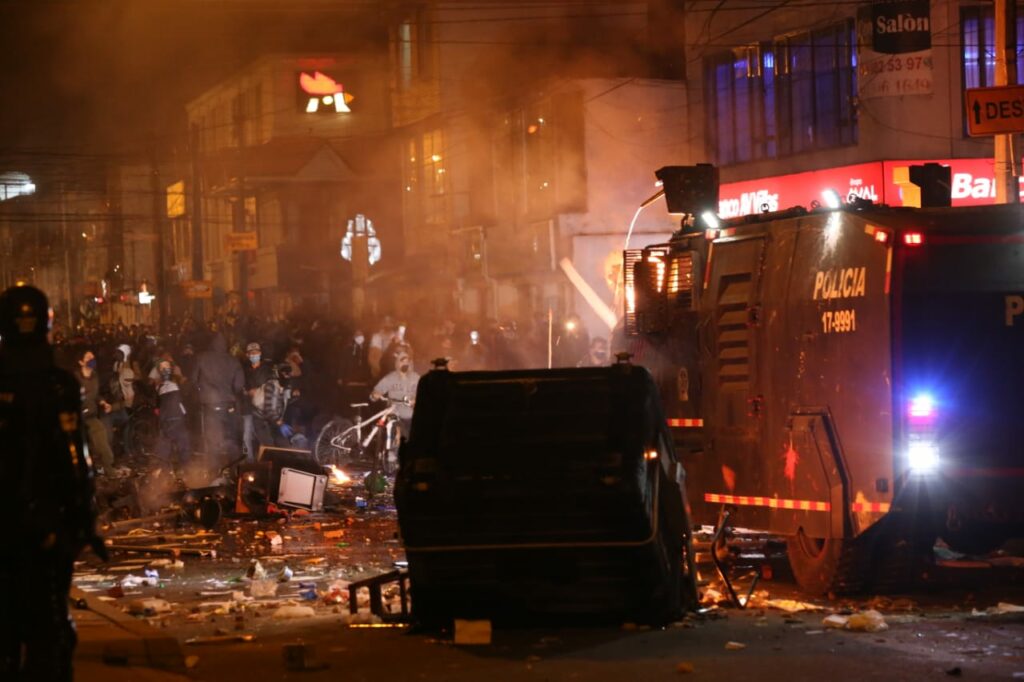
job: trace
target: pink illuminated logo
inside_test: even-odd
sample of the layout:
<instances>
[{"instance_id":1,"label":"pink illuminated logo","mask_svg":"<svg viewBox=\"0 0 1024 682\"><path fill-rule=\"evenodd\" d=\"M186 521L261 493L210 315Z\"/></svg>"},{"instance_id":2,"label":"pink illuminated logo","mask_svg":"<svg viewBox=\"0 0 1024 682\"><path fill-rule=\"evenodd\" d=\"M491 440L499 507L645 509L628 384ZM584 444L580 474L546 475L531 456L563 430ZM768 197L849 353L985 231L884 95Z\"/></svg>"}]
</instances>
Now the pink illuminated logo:
<instances>
[{"instance_id":1,"label":"pink illuminated logo","mask_svg":"<svg viewBox=\"0 0 1024 682\"><path fill-rule=\"evenodd\" d=\"M305 113L350 113L351 110L348 105L354 98L344 90L344 86L333 78L319 71L315 71L312 75L305 72L299 74L299 85L305 96Z\"/></svg>"}]
</instances>

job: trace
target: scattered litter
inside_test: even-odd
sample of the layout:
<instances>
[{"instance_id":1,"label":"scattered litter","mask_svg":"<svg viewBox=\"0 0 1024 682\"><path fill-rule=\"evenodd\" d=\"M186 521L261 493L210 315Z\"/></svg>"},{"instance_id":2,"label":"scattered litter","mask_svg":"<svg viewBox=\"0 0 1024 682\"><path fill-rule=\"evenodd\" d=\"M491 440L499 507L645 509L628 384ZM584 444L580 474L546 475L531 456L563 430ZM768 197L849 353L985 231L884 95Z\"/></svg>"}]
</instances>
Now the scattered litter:
<instances>
[{"instance_id":1,"label":"scattered litter","mask_svg":"<svg viewBox=\"0 0 1024 682\"><path fill-rule=\"evenodd\" d=\"M842 629L846 627L850 617L837 614L832 614L824 618L822 625L827 628Z\"/></svg>"},{"instance_id":2,"label":"scattered litter","mask_svg":"<svg viewBox=\"0 0 1024 682\"><path fill-rule=\"evenodd\" d=\"M272 579L261 579L257 580L253 580L250 586L250 596L257 599L264 598L268 598L276 596L278 588L278 584L276 580Z\"/></svg>"},{"instance_id":3,"label":"scattered litter","mask_svg":"<svg viewBox=\"0 0 1024 682\"><path fill-rule=\"evenodd\" d=\"M747 646L746 644L734 641L730 641L725 644L725 650L732 651L736 651L741 650L746 648Z\"/></svg>"},{"instance_id":4,"label":"scattered litter","mask_svg":"<svg viewBox=\"0 0 1024 682\"><path fill-rule=\"evenodd\" d=\"M676 667L676 673L681 674L689 674L694 672L695 670L694 664L690 662L679 662Z\"/></svg>"},{"instance_id":5,"label":"scattered litter","mask_svg":"<svg viewBox=\"0 0 1024 682\"><path fill-rule=\"evenodd\" d=\"M840 629L862 632L877 632L884 631L889 627L881 613L873 609L869 609L849 615L831 614L824 619L822 625L827 628Z\"/></svg>"},{"instance_id":6,"label":"scattered litter","mask_svg":"<svg viewBox=\"0 0 1024 682\"><path fill-rule=\"evenodd\" d=\"M455 619L454 623L455 627L454 642L457 645L490 645L492 637L492 626L490 620L477 620Z\"/></svg>"},{"instance_id":7,"label":"scattered litter","mask_svg":"<svg viewBox=\"0 0 1024 682\"><path fill-rule=\"evenodd\" d=\"M282 570L278 578L279 582L285 583L290 581L294 575L293 570L289 566L285 565Z\"/></svg>"},{"instance_id":8,"label":"scattered litter","mask_svg":"<svg viewBox=\"0 0 1024 682\"><path fill-rule=\"evenodd\" d=\"M285 605L278 608L274 613L272 617L276 619L289 619L306 618L316 616L315 611L312 607L297 605Z\"/></svg>"},{"instance_id":9,"label":"scattered litter","mask_svg":"<svg viewBox=\"0 0 1024 682\"><path fill-rule=\"evenodd\" d=\"M199 656L195 655L190 655L185 657L185 665L187 669L193 669L197 667L199 662Z\"/></svg>"},{"instance_id":10,"label":"scattered litter","mask_svg":"<svg viewBox=\"0 0 1024 682\"><path fill-rule=\"evenodd\" d=\"M283 540L282 536L275 531L267 531L266 534L267 539L270 541L272 547L279 547L283 545Z\"/></svg>"},{"instance_id":11,"label":"scattered litter","mask_svg":"<svg viewBox=\"0 0 1024 682\"><path fill-rule=\"evenodd\" d=\"M130 602L128 606L128 612L133 615L142 615L149 616L169 613L172 611L170 603L162 599L138 599Z\"/></svg>"},{"instance_id":12,"label":"scattered litter","mask_svg":"<svg viewBox=\"0 0 1024 682\"><path fill-rule=\"evenodd\" d=\"M780 610L789 613L795 613L809 611L823 611L824 607L808 602L790 599L769 599L763 602L764 607Z\"/></svg>"},{"instance_id":13,"label":"scattered litter","mask_svg":"<svg viewBox=\"0 0 1024 682\"><path fill-rule=\"evenodd\" d=\"M254 641L256 635L250 634L234 634L232 635L223 635L199 636L186 639L184 643L190 645L217 644L221 643L242 642L246 643Z\"/></svg>"},{"instance_id":14,"label":"scattered litter","mask_svg":"<svg viewBox=\"0 0 1024 682\"><path fill-rule=\"evenodd\" d=\"M345 614L342 619L344 623L351 627L355 627L375 625L379 625L383 623L383 619L367 610L361 610L355 614Z\"/></svg>"},{"instance_id":15,"label":"scattered litter","mask_svg":"<svg viewBox=\"0 0 1024 682\"><path fill-rule=\"evenodd\" d=\"M1024 619L1024 606L1017 605L1005 602L1001 602L996 605L985 610L972 609L971 618L984 618L1000 620L1019 620Z\"/></svg>"},{"instance_id":16,"label":"scattered litter","mask_svg":"<svg viewBox=\"0 0 1024 682\"><path fill-rule=\"evenodd\" d=\"M130 589L141 586L148 581L144 578L130 574L129 574L120 581L120 586L126 589Z\"/></svg>"},{"instance_id":17,"label":"scattered litter","mask_svg":"<svg viewBox=\"0 0 1024 682\"><path fill-rule=\"evenodd\" d=\"M261 580L267 577L267 573L265 569L259 561L254 559L247 572L247 577L257 580Z\"/></svg>"}]
</instances>

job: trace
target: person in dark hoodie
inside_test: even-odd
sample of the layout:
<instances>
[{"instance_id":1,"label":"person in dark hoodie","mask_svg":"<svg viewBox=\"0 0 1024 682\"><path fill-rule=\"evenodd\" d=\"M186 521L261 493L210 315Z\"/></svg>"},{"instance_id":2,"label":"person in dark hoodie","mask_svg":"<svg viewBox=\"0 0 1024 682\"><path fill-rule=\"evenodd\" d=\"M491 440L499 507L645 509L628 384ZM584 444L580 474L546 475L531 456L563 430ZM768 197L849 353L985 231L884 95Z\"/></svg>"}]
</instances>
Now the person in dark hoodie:
<instances>
[{"instance_id":1,"label":"person in dark hoodie","mask_svg":"<svg viewBox=\"0 0 1024 682\"><path fill-rule=\"evenodd\" d=\"M214 469L222 468L239 455L239 443L236 434L237 429L235 423L237 400L244 390L244 375L240 363L227 352L227 344L223 335L217 332L212 338L208 349L198 355L189 378L198 392L201 413L204 447L210 462Z\"/></svg>"},{"instance_id":2,"label":"person in dark hoodie","mask_svg":"<svg viewBox=\"0 0 1024 682\"><path fill-rule=\"evenodd\" d=\"M0 478L6 491L0 498L0 510L6 526L4 542L0 544L0 679L69 681L73 679L72 660L77 637L67 609L73 563L83 548L90 544L101 559L107 560L106 550L95 529L96 513L91 463L82 438L80 388L72 374L56 367L47 335L53 314L43 293L31 286L9 288L0 297Z\"/></svg>"}]
</instances>

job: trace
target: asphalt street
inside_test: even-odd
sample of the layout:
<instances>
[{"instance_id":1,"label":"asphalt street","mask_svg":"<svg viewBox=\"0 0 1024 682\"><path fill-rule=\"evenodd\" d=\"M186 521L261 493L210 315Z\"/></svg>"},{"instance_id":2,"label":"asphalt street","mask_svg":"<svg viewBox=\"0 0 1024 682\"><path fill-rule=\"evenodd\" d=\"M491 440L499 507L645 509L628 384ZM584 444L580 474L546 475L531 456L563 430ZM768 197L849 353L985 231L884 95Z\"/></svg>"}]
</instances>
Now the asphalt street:
<instances>
[{"instance_id":1,"label":"asphalt street","mask_svg":"<svg viewBox=\"0 0 1024 682\"><path fill-rule=\"evenodd\" d=\"M153 524L107 536L112 543L149 549L119 550L110 564L100 565L90 558L79 565L74 583L94 599L150 628L157 636L177 639L188 667L176 675L208 682L238 680L652 680L688 677L712 680L811 680L1024 679L1024 613L1014 612L1013 605L1024 605L1024 561L1010 553L979 561L942 557L913 592L902 595L864 595L856 599L810 599L795 589L780 555L768 553L766 575L746 610L715 603L714 592L706 592L705 611L660 630L627 624L616 627L495 629L488 645L455 645L452 632L422 631L380 623L367 612L368 595L358 596L359 616L350 616L346 589L349 582L390 570L403 558L393 509L384 501L360 511L349 505L334 514L292 516L289 520L227 518L210 532L188 525ZM170 675L103 656L102 630L85 628L78 679L103 681L173 679ZM878 610L887 628L874 633L827 628L825 620L868 610ZM305 670L288 669L284 653L301 643ZM385 590L384 608L396 613L400 605L396 589Z\"/></svg>"}]
</instances>

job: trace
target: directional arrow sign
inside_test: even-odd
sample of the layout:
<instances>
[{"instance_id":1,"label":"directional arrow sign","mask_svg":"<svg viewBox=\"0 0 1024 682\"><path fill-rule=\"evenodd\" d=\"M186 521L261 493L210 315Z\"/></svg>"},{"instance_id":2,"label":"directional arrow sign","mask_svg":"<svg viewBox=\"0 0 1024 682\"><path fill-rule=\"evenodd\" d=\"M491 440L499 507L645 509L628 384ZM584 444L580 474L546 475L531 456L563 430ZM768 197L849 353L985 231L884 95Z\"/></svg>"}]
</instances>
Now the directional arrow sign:
<instances>
[{"instance_id":1,"label":"directional arrow sign","mask_svg":"<svg viewBox=\"0 0 1024 682\"><path fill-rule=\"evenodd\" d=\"M966 111L968 123L968 134L972 136L986 136L1002 134L1024 133L1024 85L968 89L965 92Z\"/></svg>"}]
</instances>

